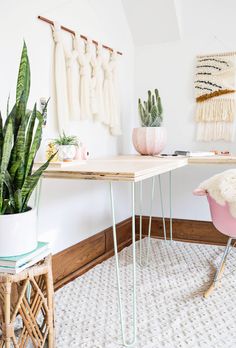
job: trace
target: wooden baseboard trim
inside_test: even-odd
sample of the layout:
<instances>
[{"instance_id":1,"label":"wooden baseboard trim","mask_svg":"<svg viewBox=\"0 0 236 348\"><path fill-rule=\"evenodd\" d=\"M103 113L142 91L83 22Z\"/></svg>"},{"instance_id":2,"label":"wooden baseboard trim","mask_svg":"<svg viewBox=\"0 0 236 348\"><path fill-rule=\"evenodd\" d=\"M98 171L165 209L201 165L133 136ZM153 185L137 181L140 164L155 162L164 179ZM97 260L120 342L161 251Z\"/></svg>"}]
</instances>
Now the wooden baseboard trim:
<instances>
[{"instance_id":1,"label":"wooden baseboard trim","mask_svg":"<svg viewBox=\"0 0 236 348\"><path fill-rule=\"evenodd\" d=\"M203 244L225 245L228 237L222 234L213 226L212 222L191 220L181 219L173 219L173 239L177 241L198 243ZM163 228L162 218L154 217L152 219L152 225L151 234L153 238L157 238L164 239L164 235ZM143 235L147 236L149 217L147 216L143 216ZM169 240L169 219L166 219L166 227L167 237ZM136 233L139 234L139 217L136 217Z\"/></svg>"},{"instance_id":2,"label":"wooden baseboard trim","mask_svg":"<svg viewBox=\"0 0 236 348\"><path fill-rule=\"evenodd\" d=\"M105 260L114 255L113 240L112 227L96 234L54 255L52 260L54 284L55 291L59 288L78 277ZM116 225L118 249L119 251L131 244L131 218L129 218Z\"/></svg>"},{"instance_id":3,"label":"wooden baseboard trim","mask_svg":"<svg viewBox=\"0 0 236 348\"><path fill-rule=\"evenodd\" d=\"M114 250L110 250L112 251L109 251L85 265L81 267L75 271L71 273L54 283L54 289L55 291L62 287L71 281L82 275L97 265L108 259L114 255ZM118 250L120 251L131 244L132 239L130 239L118 245Z\"/></svg>"},{"instance_id":4,"label":"wooden baseboard trim","mask_svg":"<svg viewBox=\"0 0 236 348\"><path fill-rule=\"evenodd\" d=\"M53 267L54 285L56 290L89 270L114 255L113 240L112 227L107 229L60 252L53 256ZM177 241L208 244L221 245L226 245L227 237L217 231L211 222L200 221L179 219L173 219L173 239ZM119 251L130 245L132 240L131 236L132 224L132 219L129 218L117 224L117 235L118 249ZM164 239L162 219L163 218L153 217L151 234L153 238L157 238ZM143 236L147 235L149 219L149 216L143 216ZM139 218L137 215L136 220L136 233L138 239L139 237ZM169 219L166 220L167 237L169 237Z\"/></svg>"}]
</instances>

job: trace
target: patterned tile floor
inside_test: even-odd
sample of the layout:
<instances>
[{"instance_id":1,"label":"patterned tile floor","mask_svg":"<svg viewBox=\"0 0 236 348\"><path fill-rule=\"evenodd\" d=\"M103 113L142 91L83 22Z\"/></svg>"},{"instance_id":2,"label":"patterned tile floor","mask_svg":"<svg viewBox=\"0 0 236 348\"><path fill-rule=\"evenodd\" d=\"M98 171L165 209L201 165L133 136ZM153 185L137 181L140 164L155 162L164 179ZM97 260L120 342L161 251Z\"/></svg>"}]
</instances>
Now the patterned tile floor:
<instances>
[{"instance_id":1,"label":"patterned tile floor","mask_svg":"<svg viewBox=\"0 0 236 348\"><path fill-rule=\"evenodd\" d=\"M187 347L216 348L236 348L236 307L234 301L236 297L236 254L234 249L229 256L221 287L214 291L211 297L204 299L201 295L207 287L222 254L222 247L176 242L171 243L152 239L151 258L149 265L143 269L137 266L137 295L138 301L137 318L138 334L136 348L183 348ZM118 312L115 267L113 257L64 287L57 292L55 301L56 309L56 348L118 348L122 347L121 335ZM128 335L131 339L131 332L132 314L130 305L132 298L132 249L130 247L123 250L120 255L122 290ZM137 242L137 260L139 255L139 246ZM145 246L148 239L144 239Z\"/></svg>"}]
</instances>

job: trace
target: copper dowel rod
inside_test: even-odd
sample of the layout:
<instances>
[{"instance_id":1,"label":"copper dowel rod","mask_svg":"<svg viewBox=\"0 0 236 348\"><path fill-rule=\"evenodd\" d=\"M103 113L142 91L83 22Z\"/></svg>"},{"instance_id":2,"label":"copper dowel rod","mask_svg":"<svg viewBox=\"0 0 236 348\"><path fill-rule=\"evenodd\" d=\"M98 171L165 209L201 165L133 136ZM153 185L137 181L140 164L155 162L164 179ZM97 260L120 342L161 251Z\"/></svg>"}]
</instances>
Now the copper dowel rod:
<instances>
[{"instance_id":1,"label":"copper dowel rod","mask_svg":"<svg viewBox=\"0 0 236 348\"><path fill-rule=\"evenodd\" d=\"M54 22L44 17L40 16L38 16L38 20L39 19L51 25L54 25ZM75 32L72 30L64 26L61 26L61 29L65 31L71 33L69 34L75 35ZM112 52L113 52L113 49L108 46L104 45L102 45L102 47ZM82 39L87 40L87 37L83 35L80 35L80 36ZM94 40L91 41L96 45L98 45L98 42ZM120 55L122 55L122 53L118 51L116 52Z\"/></svg>"}]
</instances>

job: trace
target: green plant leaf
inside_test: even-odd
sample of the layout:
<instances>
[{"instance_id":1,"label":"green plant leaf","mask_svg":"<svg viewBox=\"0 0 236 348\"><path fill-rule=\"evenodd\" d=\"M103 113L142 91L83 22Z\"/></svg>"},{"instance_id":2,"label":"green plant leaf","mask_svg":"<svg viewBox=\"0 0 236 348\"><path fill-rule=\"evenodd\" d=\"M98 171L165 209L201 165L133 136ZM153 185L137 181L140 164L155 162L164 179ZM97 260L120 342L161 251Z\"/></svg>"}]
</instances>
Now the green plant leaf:
<instances>
[{"instance_id":1,"label":"green plant leaf","mask_svg":"<svg viewBox=\"0 0 236 348\"><path fill-rule=\"evenodd\" d=\"M20 161L20 164L16 172L15 179L15 185L17 189L22 187L25 175L25 154L26 156L25 147L25 138L26 126L26 122L25 120L26 116L25 114L23 115L22 113L21 122L21 123L18 131L16 140L15 142L14 149L16 156L16 162Z\"/></svg>"},{"instance_id":2,"label":"green plant leaf","mask_svg":"<svg viewBox=\"0 0 236 348\"><path fill-rule=\"evenodd\" d=\"M4 199L2 207L0 214L2 215L6 213L10 207L10 200L8 199Z\"/></svg>"},{"instance_id":3,"label":"green plant leaf","mask_svg":"<svg viewBox=\"0 0 236 348\"><path fill-rule=\"evenodd\" d=\"M35 132L34 138L31 146L27 160L25 172L25 178L27 178L30 173L31 175L31 172L33 165L34 160L37 152L40 146L42 137L42 122L43 121L39 122L37 128Z\"/></svg>"},{"instance_id":4,"label":"green plant leaf","mask_svg":"<svg viewBox=\"0 0 236 348\"><path fill-rule=\"evenodd\" d=\"M9 196L9 202L13 209L15 208L14 191L14 189L11 177L8 171L6 171L5 175L4 182L8 190Z\"/></svg>"},{"instance_id":5,"label":"green plant leaf","mask_svg":"<svg viewBox=\"0 0 236 348\"><path fill-rule=\"evenodd\" d=\"M34 130L37 113L36 107L36 103L35 103L33 111L31 115L30 116L28 125L27 130L25 144L25 152L27 160L26 162L28 162L28 158L30 151L31 144L33 136L33 132Z\"/></svg>"},{"instance_id":6,"label":"green plant leaf","mask_svg":"<svg viewBox=\"0 0 236 348\"><path fill-rule=\"evenodd\" d=\"M23 208L22 201L22 194L21 189L18 189L14 192L15 212L19 213L24 211L21 209Z\"/></svg>"},{"instance_id":7,"label":"green plant leaf","mask_svg":"<svg viewBox=\"0 0 236 348\"><path fill-rule=\"evenodd\" d=\"M22 140L19 138L22 138L22 134L25 121L25 115L26 107L24 93L22 93L20 100L17 106L16 104L15 104L9 116L12 119L13 123L14 140L14 144L11 153L10 164L10 168L17 161L18 161L20 156L19 155L20 149L23 148L22 144Z\"/></svg>"},{"instance_id":8,"label":"green plant leaf","mask_svg":"<svg viewBox=\"0 0 236 348\"><path fill-rule=\"evenodd\" d=\"M27 51L27 47L24 41L21 57L20 65L18 73L17 83L16 94L16 103L18 104L19 101L23 92L24 92L25 96L26 104L29 96L30 86L30 68L28 56Z\"/></svg>"},{"instance_id":9,"label":"green plant leaf","mask_svg":"<svg viewBox=\"0 0 236 348\"><path fill-rule=\"evenodd\" d=\"M8 123L6 128L6 132L4 137L2 151L1 163L0 170L1 175L4 176L7 169L8 164L10 159L12 145L13 137L13 129L12 120L10 119Z\"/></svg>"},{"instance_id":10,"label":"green plant leaf","mask_svg":"<svg viewBox=\"0 0 236 348\"><path fill-rule=\"evenodd\" d=\"M10 93L7 100L7 116L9 113L9 109L10 97Z\"/></svg>"},{"instance_id":11,"label":"green plant leaf","mask_svg":"<svg viewBox=\"0 0 236 348\"><path fill-rule=\"evenodd\" d=\"M4 138L2 149L1 163L0 168L0 213L2 210L4 200L3 195L3 191L5 175L9 162L11 154L12 143L13 139L13 130L12 119L10 118L7 124L6 131Z\"/></svg>"},{"instance_id":12,"label":"green plant leaf","mask_svg":"<svg viewBox=\"0 0 236 348\"><path fill-rule=\"evenodd\" d=\"M57 153L55 153L39 168L31 175L27 177L22 188L23 205L23 210L27 209L27 205L31 195L32 195L33 191L37 185L40 178L42 174L47 168L50 162L56 154Z\"/></svg>"},{"instance_id":13,"label":"green plant leaf","mask_svg":"<svg viewBox=\"0 0 236 348\"><path fill-rule=\"evenodd\" d=\"M3 140L4 140L3 137L3 124L1 112L0 113L0 160L2 156L2 152Z\"/></svg>"},{"instance_id":14,"label":"green plant leaf","mask_svg":"<svg viewBox=\"0 0 236 348\"><path fill-rule=\"evenodd\" d=\"M42 111L42 116L44 119L45 114L47 111L47 109L50 98L48 98L48 100L46 102Z\"/></svg>"},{"instance_id":15,"label":"green plant leaf","mask_svg":"<svg viewBox=\"0 0 236 348\"><path fill-rule=\"evenodd\" d=\"M17 109L17 105L15 104L12 109L10 113L10 114L7 115L7 118L4 125L3 130L3 136L5 136L6 130L7 127L10 120L11 120L13 128L14 131L14 126L15 120Z\"/></svg>"},{"instance_id":16,"label":"green plant leaf","mask_svg":"<svg viewBox=\"0 0 236 348\"><path fill-rule=\"evenodd\" d=\"M26 100L25 93L23 92L17 105L17 108L15 118L14 130L15 140L16 138L20 127L26 120L25 116L26 114Z\"/></svg>"},{"instance_id":17,"label":"green plant leaf","mask_svg":"<svg viewBox=\"0 0 236 348\"><path fill-rule=\"evenodd\" d=\"M42 123L43 125L44 118L43 120L43 116L41 112L37 110L36 113L36 114L38 121Z\"/></svg>"},{"instance_id":18,"label":"green plant leaf","mask_svg":"<svg viewBox=\"0 0 236 348\"><path fill-rule=\"evenodd\" d=\"M15 179L15 175L21 164L21 160L20 159L12 163L9 169L9 173L13 181Z\"/></svg>"}]
</instances>

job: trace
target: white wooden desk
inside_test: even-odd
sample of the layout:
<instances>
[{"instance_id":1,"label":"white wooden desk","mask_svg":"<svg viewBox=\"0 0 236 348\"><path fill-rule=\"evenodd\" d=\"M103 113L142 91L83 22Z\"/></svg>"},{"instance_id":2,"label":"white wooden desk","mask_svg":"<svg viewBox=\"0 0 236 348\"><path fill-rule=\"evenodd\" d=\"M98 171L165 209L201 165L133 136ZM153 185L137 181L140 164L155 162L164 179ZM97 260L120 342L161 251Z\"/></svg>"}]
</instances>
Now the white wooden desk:
<instances>
[{"instance_id":1,"label":"white wooden desk","mask_svg":"<svg viewBox=\"0 0 236 348\"><path fill-rule=\"evenodd\" d=\"M148 235L148 247L145 262L142 261L142 252L140 243L140 266L144 265L148 262L150 246L152 215L152 203L154 198L155 182L155 178L158 177L159 181L160 196L163 219L163 226L165 226L165 219L163 209L161 183L161 174L169 172L170 196L171 198L171 172L176 169L187 165L189 161L185 158L172 158L165 159L154 157L132 156L119 156L97 160L90 160L85 164L74 166L70 166L58 169L52 168L48 168L44 173L44 178L91 180L109 181L110 185L110 200L112 215L113 235L115 256L118 294L120 319L123 343L125 347L133 346L136 341L136 259L135 236L135 183L139 182L140 188L140 203L142 203L142 181L152 177L152 188L150 213ZM113 181L126 182L131 183L132 199L132 241L133 263L133 337L132 342L127 342L126 338L121 297L120 277L117 245L116 226L113 185ZM170 239L172 239L172 224L171 203L170 206ZM140 211L140 241L142 238L142 214Z\"/></svg>"}]
</instances>

